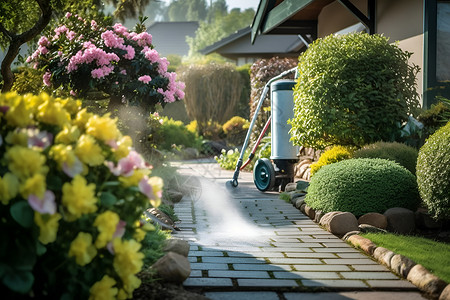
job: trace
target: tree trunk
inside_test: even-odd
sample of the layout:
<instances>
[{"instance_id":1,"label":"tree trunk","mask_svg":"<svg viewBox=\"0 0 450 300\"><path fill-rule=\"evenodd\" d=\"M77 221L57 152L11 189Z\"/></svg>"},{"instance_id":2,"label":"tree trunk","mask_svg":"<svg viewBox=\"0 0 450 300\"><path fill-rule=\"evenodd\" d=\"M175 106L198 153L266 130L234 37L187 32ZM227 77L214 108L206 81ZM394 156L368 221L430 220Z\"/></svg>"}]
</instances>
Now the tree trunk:
<instances>
[{"instance_id":1,"label":"tree trunk","mask_svg":"<svg viewBox=\"0 0 450 300\"><path fill-rule=\"evenodd\" d=\"M12 72L11 67L12 63L19 52L20 46L28 42L40 33L41 33L51 20L52 12L52 8L49 0L35 0L38 4L42 12L42 15L33 27L19 35L13 33L9 31L0 23L0 31L10 40L10 44L6 55L4 59L1 64L1 73L3 77L4 83L2 90L2 92L6 92L10 91L13 85L14 81L14 76Z\"/></svg>"}]
</instances>

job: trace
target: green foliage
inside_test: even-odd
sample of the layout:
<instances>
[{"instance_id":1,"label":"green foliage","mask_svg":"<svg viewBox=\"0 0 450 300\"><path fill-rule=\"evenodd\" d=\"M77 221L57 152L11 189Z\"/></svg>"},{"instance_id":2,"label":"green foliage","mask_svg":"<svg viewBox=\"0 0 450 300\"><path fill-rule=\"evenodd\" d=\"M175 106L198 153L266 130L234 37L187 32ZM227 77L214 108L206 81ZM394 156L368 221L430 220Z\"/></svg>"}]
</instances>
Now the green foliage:
<instances>
[{"instance_id":1,"label":"green foliage","mask_svg":"<svg viewBox=\"0 0 450 300\"><path fill-rule=\"evenodd\" d=\"M148 232L145 237L141 242L142 246L142 252L145 256L144 261L144 266L143 270L149 267L154 264L157 260L164 255L163 247L164 249L164 243L166 239L170 238L170 236L167 232L155 227L155 230Z\"/></svg>"},{"instance_id":2,"label":"green foliage","mask_svg":"<svg viewBox=\"0 0 450 300\"><path fill-rule=\"evenodd\" d=\"M223 148L219 157L215 156L214 158L218 163L221 168L227 170L235 170L240 154L240 151L236 148L236 149L227 151Z\"/></svg>"},{"instance_id":3,"label":"green foliage","mask_svg":"<svg viewBox=\"0 0 450 300\"><path fill-rule=\"evenodd\" d=\"M322 167L311 179L305 201L312 208L326 212L337 211L347 211L352 213L357 217L370 212L384 213L388 209L394 207L402 207L415 210L419 201L416 179L414 175L406 169L394 162L382 159L365 159L349 159Z\"/></svg>"},{"instance_id":4,"label":"green foliage","mask_svg":"<svg viewBox=\"0 0 450 300\"><path fill-rule=\"evenodd\" d=\"M423 200L427 206L430 213L435 219L448 219L450 216L450 122L430 136L424 145L419 151L417 162L417 169L416 173L420 194Z\"/></svg>"},{"instance_id":5,"label":"green foliage","mask_svg":"<svg viewBox=\"0 0 450 300\"><path fill-rule=\"evenodd\" d=\"M161 211L167 215L171 220L175 222L180 220L179 219L177 215L176 215L174 210L171 206L164 204L162 204L157 208Z\"/></svg>"},{"instance_id":6,"label":"green foliage","mask_svg":"<svg viewBox=\"0 0 450 300\"><path fill-rule=\"evenodd\" d=\"M337 145L339 146L334 146L328 150L325 151L320 157L318 161L311 164L311 175L313 175L323 166L338 162L343 160L352 158L353 150L348 147Z\"/></svg>"},{"instance_id":7,"label":"green foliage","mask_svg":"<svg viewBox=\"0 0 450 300\"><path fill-rule=\"evenodd\" d=\"M269 59L262 59L258 60L251 66L250 73L250 79L251 91L249 107L250 106L250 119L252 119L262 94L265 84L272 78L287 70L294 68L299 61L295 58L284 58L274 57ZM270 115L270 93L267 93L266 99L265 98L261 109L256 120L254 128L252 132L251 140L254 142L258 137ZM285 77L293 80L294 75L292 74Z\"/></svg>"},{"instance_id":8,"label":"green foliage","mask_svg":"<svg viewBox=\"0 0 450 300\"><path fill-rule=\"evenodd\" d=\"M208 65L195 65L185 66L179 69L178 73L186 85L185 92L185 104L188 116L192 120L196 120L198 124L200 133L210 120L222 124L232 117L241 95L242 89L238 88L241 81L241 77L240 73L236 71L235 66L228 64L219 64L213 63Z\"/></svg>"},{"instance_id":9,"label":"green foliage","mask_svg":"<svg viewBox=\"0 0 450 300\"><path fill-rule=\"evenodd\" d=\"M437 98L440 100L437 104L432 104L430 109L424 111L418 116L418 120L424 124L425 128L425 136L428 136L432 134L441 127L445 125L446 123L450 121L450 100L442 97Z\"/></svg>"},{"instance_id":10,"label":"green foliage","mask_svg":"<svg viewBox=\"0 0 450 300\"><path fill-rule=\"evenodd\" d=\"M198 55L199 51L208 46L226 37L240 29L250 26L254 16L255 12L253 9L247 9L243 12L234 9L228 14L220 15L222 14L217 14L212 22L213 23L204 22L200 22L199 28L197 29L195 37L187 37L186 40L190 47L189 56L193 56ZM185 10L183 13L186 14Z\"/></svg>"},{"instance_id":11,"label":"green foliage","mask_svg":"<svg viewBox=\"0 0 450 300\"><path fill-rule=\"evenodd\" d=\"M178 55L174 54L169 54L171 55L167 55L167 59L170 63L168 69L169 72L175 72L178 67L181 66L182 62L182 57Z\"/></svg>"},{"instance_id":12,"label":"green foliage","mask_svg":"<svg viewBox=\"0 0 450 300\"><path fill-rule=\"evenodd\" d=\"M290 194L286 192L282 192L279 196L280 199L288 203L290 203L291 199L291 198Z\"/></svg>"},{"instance_id":13,"label":"green foliage","mask_svg":"<svg viewBox=\"0 0 450 300\"><path fill-rule=\"evenodd\" d=\"M44 85L42 81L42 72L39 71L32 68L26 67L20 67L15 74L15 80L13 86L11 90L23 95L28 93L37 94L44 90Z\"/></svg>"},{"instance_id":14,"label":"green foliage","mask_svg":"<svg viewBox=\"0 0 450 300\"><path fill-rule=\"evenodd\" d=\"M399 235L390 233L367 233L361 235L366 238L367 238L373 242L378 246L386 248L398 254L400 254L409 258L418 264L421 264L435 275L450 284L450 268L447 267L450 265L450 244L436 241L423 237Z\"/></svg>"},{"instance_id":15,"label":"green foliage","mask_svg":"<svg viewBox=\"0 0 450 300\"><path fill-rule=\"evenodd\" d=\"M183 0L175 0L170 3L168 10L169 21L173 22L174 21L196 21L205 20L207 15L207 8L205 0L189 0L191 1Z\"/></svg>"},{"instance_id":16,"label":"green foliage","mask_svg":"<svg viewBox=\"0 0 450 300\"><path fill-rule=\"evenodd\" d=\"M250 84L250 72L251 64L247 64L240 66L236 67L236 69L241 75L241 81L239 86L243 87L240 99L236 106L235 115L242 117L245 119L249 119L250 111L250 107L249 105L251 89Z\"/></svg>"},{"instance_id":17,"label":"green foliage","mask_svg":"<svg viewBox=\"0 0 450 300\"><path fill-rule=\"evenodd\" d=\"M248 121L243 118L238 116L234 116L229 120L222 126L223 132L225 133L227 142L230 145L238 146L242 144L244 141L247 131L249 127L249 121Z\"/></svg>"},{"instance_id":18,"label":"green foliage","mask_svg":"<svg viewBox=\"0 0 450 300\"><path fill-rule=\"evenodd\" d=\"M419 96L416 90L416 77L419 67L407 65L411 54L403 51L396 45L388 43L388 39L378 34L356 33L338 36L331 35L317 40L300 56L298 65L299 77L294 90L295 105L294 110L295 116L290 122L292 126L291 135L295 144L322 150L331 145L341 145L360 146L381 140L390 141L398 129L398 125L407 120L409 114L415 114L419 107Z\"/></svg>"},{"instance_id":19,"label":"green foliage","mask_svg":"<svg viewBox=\"0 0 450 300\"><path fill-rule=\"evenodd\" d=\"M390 160L396 162L407 169L414 175L416 171L416 165L417 161L418 151L414 148L401 143L393 142L377 142L372 144L367 145L360 149L354 152L354 158L380 158Z\"/></svg>"},{"instance_id":20,"label":"green foliage","mask_svg":"<svg viewBox=\"0 0 450 300\"><path fill-rule=\"evenodd\" d=\"M170 150L175 146L173 145L187 147L199 148L201 143L201 139L194 133L188 130L182 121L178 121L164 117L163 122L160 128L159 134L162 141L158 146L159 149L166 150Z\"/></svg>"}]
</instances>

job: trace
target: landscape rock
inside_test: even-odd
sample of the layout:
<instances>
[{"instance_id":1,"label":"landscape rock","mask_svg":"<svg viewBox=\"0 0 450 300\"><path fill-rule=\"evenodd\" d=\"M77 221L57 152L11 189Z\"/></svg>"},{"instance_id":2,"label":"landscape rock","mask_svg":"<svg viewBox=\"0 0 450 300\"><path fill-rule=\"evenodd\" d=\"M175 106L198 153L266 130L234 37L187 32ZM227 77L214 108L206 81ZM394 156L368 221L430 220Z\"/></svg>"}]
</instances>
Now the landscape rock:
<instances>
[{"instance_id":1,"label":"landscape rock","mask_svg":"<svg viewBox=\"0 0 450 300\"><path fill-rule=\"evenodd\" d=\"M325 214L323 211L319 210L318 209L315 213L314 222L319 223L321 219Z\"/></svg>"},{"instance_id":2,"label":"landscape rock","mask_svg":"<svg viewBox=\"0 0 450 300\"><path fill-rule=\"evenodd\" d=\"M386 233L387 231L383 229L367 224L361 224L358 226L361 232L366 233Z\"/></svg>"},{"instance_id":3,"label":"landscape rock","mask_svg":"<svg viewBox=\"0 0 450 300\"><path fill-rule=\"evenodd\" d=\"M156 270L159 276L163 279L168 281L177 283L181 283L189 277L191 270L189 261L186 257L177 253L169 252L153 264L152 268Z\"/></svg>"},{"instance_id":4,"label":"landscape rock","mask_svg":"<svg viewBox=\"0 0 450 300\"><path fill-rule=\"evenodd\" d=\"M307 205L305 207L305 214L312 220L314 220L315 214L315 210Z\"/></svg>"},{"instance_id":5,"label":"landscape rock","mask_svg":"<svg viewBox=\"0 0 450 300\"><path fill-rule=\"evenodd\" d=\"M395 253L383 247L378 247L374 250L373 254L374 258L378 260L381 263L389 267L390 269L391 265L391 260Z\"/></svg>"},{"instance_id":6,"label":"landscape rock","mask_svg":"<svg viewBox=\"0 0 450 300\"><path fill-rule=\"evenodd\" d=\"M358 224L368 224L378 228L385 229L387 228L387 223L388 225L387 218L383 214L377 213L371 212L373 213L368 213L361 216L358 220Z\"/></svg>"},{"instance_id":7,"label":"landscape rock","mask_svg":"<svg viewBox=\"0 0 450 300\"><path fill-rule=\"evenodd\" d=\"M329 212L322 216L319 223L323 226L327 228L329 227L329 223L332 217L336 215L337 214L342 213L339 211L332 211L334 212Z\"/></svg>"},{"instance_id":8,"label":"landscape rock","mask_svg":"<svg viewBox=\"0 0 450 300\"><path fill-rule=\"evenodd\" d=\"M391 262L391 269L395 272L400 275L404 278L407 278L408 274L412 267L416 265L416 263L410 259L404 256L399 254L396 254L392 257Z\"/></svg>"},{"instance_id":9,"label":"landscape rock","mask_svg":"<svg viewBox=\"0 0 450 300\"><path fill-rule=\"evenodd\" d=\"M179 229L170 217L160 210L156 208L149 208L151 209L147 209L144 213L147 217L151 218L152 220L153 221L157 223L163 227L163 229L178 230L180 230Z\"/></svg>"},{"instance_id":10,"label":"landscape rock","mask_svg":"<svg viewBox=\"0 0 450 300\"><path fill-rule=\"evenodd\" d=\"M439 296L446 286L445 282L429 272L426 268L419 264L412 267L407 277L407 279L415 285L421 290L423 291L433 298L438 298Z\"/></svg>"},{"instance_id":11,"label":"landscape rock","mask_svg":"<svg viewBox=\"0 0 450 300\"><path fill-rule=\"evenodd\" d=\"M296 204L295 203L300 197L304 197L306 194L302 192L295 191L290 193L291 201L292 204Z\"/></svg>"},{"instance_id":12,"label":"landscape rock","mask_svg":"<svg viewBox=\"0 0 450 300\"><path fill-rule=\"evenodd\" d=\"M338 236L342 236L351 231L355 231L359 229L358 226L358 222L356 218L352 213L348 212L341 212L331 217L327 229L332 233Z\"/></svg>"},{"instance_id":13,"label":"landscape rock","mask_svg":"<svg viewBox=\"0 0 450 300\"><path fill-rule=\"evenodd\" d=\"M303 204L305 203L304 200L306 198L302 197L300 197L296 200L295 204L294 204L297 209L300 209Z\"/></svg>"},{"instance_id":14,"label":"landscape rock","mask_svg":"<svg viewBox=\"0 0 450 300\"><path fill-rule=\"evenodd\" d=\"M415 212L416 224L417 226L423 229L438 229L442 227L442 221L438 221L433 219L430 215L426 209L420 209Z\"/></svg>"},{"instance_id":15,"label":"landscape rock","mask_svg":"<svg viewBox=\"0 0 450 300\"><path fill-rule=\"evenodd\" d=\"M309 184L309 182L307 181L300 180L296 182L297 186L297 191L304 191L308 188Z\"/></svg>"},{"instance_id":16,"label":"landscape rock","mask_svg":"<svg viewBox=\"0 0 450 300\"><path fill-rule=\"evenodd\" d=\"M296 191L297 185L296 183L288 183L285 188L285 192L291 192Z\"/></svg>"},{"instance_id":17,"label":"landscape rock","mask_svg":"<svg viewBox=\"0 0 450 300\"><path fill-rule=\"evenodd\" d=\"M353 235L357 235L361 233L361 231L351 231L349 232L348 232L341 238L345 241L347 241L349 238L350 237Z\"/></svg>"},{"instance_id":18,"label":"landscape rock","mask_svg":"<svg viewBox=\"0 0 450 300\"><path fill-rule=\"evenodd\" d=\"M199 155L200 154L198 150L194 148L188 147L184 149L182 153L183 153L183 157L188 159L197 158Z\"/></svg>"},{"instance_id":19,"label":"landscape rock","mask_svg":"<svg viewBox=\"0 0 450 300\"><path fill-rule=\"evenodd\" d=\"M441 294L439 298L439 300L450 300L450 284L448 284L441 293Z\"/></svg>"},{"instance_id":20,"label":"landscape rock","mask_svg":"<svg viewBox=\"0 0 450 300\"><path fill-rule=\"evenodd\" d=\"M163 250L165 252L173 252L177 253L186 257L188 257L190 246L188 242L184 240L180 239L169 239L165 241L165 244Z\"/></svg>"},{"instance_id":21,"label":"landscape rock","mask_svg":"<svg viewBox=\"0 0 450 300\"><path fill-rule=\"evenodd\" d=\"M309 181L311 178L311 168L308 168L308 170L307 168L303 174L302 179L307 180Z\"/></svg>"},{"instance_id":22,"label":"landscape rock","mask_svg":"<svg viewBox=\"0 0 450 300\"><path fill-rule=\"evenodd\" d=\"M404 208L397 207L395 208L391 208L387 210L384 214L386 216L388 223L387 230L391 232L402 234L408 234L414 232L415 228L415 216L414 212L408 209Z\"/></svg>"},{"instance_id":23,"label":"landscape rock","mask_svg":"<svg viewBox=\"0 0 450 300\"><path fill-rule=\"evenodd\" d=\"M367 253L371 255L372 255L375 249L376 249L376 245L371 241L370 240L358 235L353 235L349 237L347 241L351 243L356 247L361 249Z\"/></svg>"},{"instance_id":24,"label":"landscape rock","mask_svg":"<svg viewBox=\"0 0 450 300\"><path fill-rule=\"evenodd\" d=\"M300 209L301 212L306 215L306 209L305 211L306 205L306 203L302 203L304 204L301 204Z\"/></svg>"}]
</instances>

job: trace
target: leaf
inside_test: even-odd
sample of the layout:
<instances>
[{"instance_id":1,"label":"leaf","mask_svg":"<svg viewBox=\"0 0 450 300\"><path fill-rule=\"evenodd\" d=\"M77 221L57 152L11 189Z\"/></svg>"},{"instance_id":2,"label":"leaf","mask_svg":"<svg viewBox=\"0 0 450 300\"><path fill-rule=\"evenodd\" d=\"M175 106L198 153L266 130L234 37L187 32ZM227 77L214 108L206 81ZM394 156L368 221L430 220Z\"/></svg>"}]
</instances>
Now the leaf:
<instances>
[{"instance_id":1,"label":"leaf","mask_svg":"<svg viewBox=\"0 0 450 300\"><path fill-rule=\"evenodd\" d=\"M117 199L112 193L108 192L103 192L100 197L100 200L103 205L108 206L112 206L117 203Z\"/></svg>"},{"instance_id":2,"label":"leaf","mask_svg":"<svg viewBox=\"0 0 450 300\"><path fill-rule=\"evenodd\" d=\"M25 228L29 228L33 225L34 221L33 222L34 215L33 211L29 205L26 201L20 201L15 203L11 206L10 211L11 215L15 221Z\"/></svg>"},{"instance_id":3,"label":"leaf","mask_svg":"<svg viewBox=\"0 0 450 300\"><path fill-rule=\"evenodd\" d=\"M11 269L11 272L6 273L2 280L4 285L5 285L13 291L24 294L28 292L31 288L34 282L34 278L33 274L29 271L12 271Z\"/></svg>"},{"instance_id":4,"label":"leaf","mask_svg":"<svg viewBox=\"0 0 450 300\"><path fill-rule=\"evenodd\" d=\"M39 257L40 256L46 253L47 249L46 247L39 242L37 242L36 245L36 253Z\"/></svg>"}]
</instances>

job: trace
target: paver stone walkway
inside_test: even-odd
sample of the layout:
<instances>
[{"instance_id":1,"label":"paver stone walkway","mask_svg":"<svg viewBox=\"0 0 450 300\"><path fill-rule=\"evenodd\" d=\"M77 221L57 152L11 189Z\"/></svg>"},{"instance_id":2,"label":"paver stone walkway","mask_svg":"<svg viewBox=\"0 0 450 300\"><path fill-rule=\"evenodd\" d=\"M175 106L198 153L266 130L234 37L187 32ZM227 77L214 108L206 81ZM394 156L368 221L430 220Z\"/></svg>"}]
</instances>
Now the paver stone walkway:
<instances>
[{"instance_id":1,"label":"paver stone walkway","mask_svg":"<svg viewBox=\"0 0 450 300\"><path fill-rule=\"evenodd\" d=\"M192 271L190 276L184 283L185 288L200 288L211 299L354 299L423 299L415 286L406 280L400 278L385 267L330 233L324 230L288 203L279 199L279 194L275 192L262 193L253 185L252 173L240 172L239 187L229 190L225 189L225 182L232 178L233 172L221 170L216 163L188 163L173 163L184 178L191 178L184 183L191 185L193 192L187 193L179 204L175 205L175 212L182 222L177 225L182 230L176 233L173 237L188 240L191 246L189 257Z\"/></svg>"}]
</instances>

